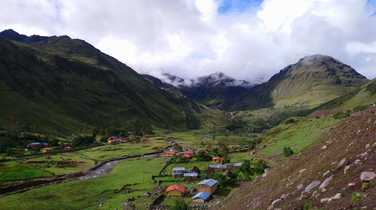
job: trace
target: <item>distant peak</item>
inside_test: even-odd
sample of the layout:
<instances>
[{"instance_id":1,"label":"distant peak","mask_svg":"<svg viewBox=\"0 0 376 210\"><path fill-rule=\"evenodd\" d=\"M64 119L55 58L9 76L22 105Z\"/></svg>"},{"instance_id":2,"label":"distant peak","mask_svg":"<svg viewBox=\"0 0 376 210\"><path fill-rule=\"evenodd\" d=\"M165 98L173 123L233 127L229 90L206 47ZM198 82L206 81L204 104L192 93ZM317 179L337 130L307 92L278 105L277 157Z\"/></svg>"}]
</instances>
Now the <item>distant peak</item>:
<instances>
[{"instance_id":1,"label":"distant peak","mask_svg":"<svg viewBox=\"0 0 376 210\"><path fill-rule=\"evenodd\" d=\"M299 60L299 63L302 63L304 65L309 65L313 64L317 62L326 61L337 61L337 60L330 56L318 54L313 54L315 55L306 56Z\"/></svg>"},{"instance_id":2,"label":"distant peak","mask_svg":"<svg viewBox=\"0 0 376 210\"><path fill-rule=\"evenodd\" d=\"M1 33L0 31L0 34L15 34L19 35L20 34L12 29L7 29L5 31L4 29Z\"/></svg>"},{"instance_id":3,"label":"distant peak","mask_svg":"<svg viewBox=\"0 0 376 210\"><path fill-rule=\"evenodd\" d=\"M17 41L21 41L28 38L28 36L20 34L12 29L9 29L5 30L1 32L0 33L0 38L1 38Z\"/></svg>"}]
</instances>

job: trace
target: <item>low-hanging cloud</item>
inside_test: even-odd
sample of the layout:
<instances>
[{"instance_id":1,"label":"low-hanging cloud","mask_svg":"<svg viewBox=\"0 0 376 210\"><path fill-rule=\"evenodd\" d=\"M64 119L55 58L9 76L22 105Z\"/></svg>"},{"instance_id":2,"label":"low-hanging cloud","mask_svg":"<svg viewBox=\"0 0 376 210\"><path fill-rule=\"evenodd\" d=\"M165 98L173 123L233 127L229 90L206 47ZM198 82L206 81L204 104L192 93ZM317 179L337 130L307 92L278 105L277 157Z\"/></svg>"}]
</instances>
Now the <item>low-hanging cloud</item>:
<instances>
[{"instance_id":1,"label":"low-hanging cloud","mask_svg":"<svg viewBox=\"0 0 376 210\"><path fill-rule=\"evenodd\" d=\"M12 28L25 34L60 35L67 34L75 38L85 39L103 51L117 58L140 72L158 75L163 71L185 77L194 77L220 71L237 78L253 80L270 76L288 64L296 62L301 57L312 54L328 54L350 65L370 78L376 77L376 26L375 5L371 0L265 0L248 7L225 12L218 9L226 1L237 1L233 0L114 0L101 1L83 0L2 0L0 4L0 29Z\"/></svg>"}]
</instances>

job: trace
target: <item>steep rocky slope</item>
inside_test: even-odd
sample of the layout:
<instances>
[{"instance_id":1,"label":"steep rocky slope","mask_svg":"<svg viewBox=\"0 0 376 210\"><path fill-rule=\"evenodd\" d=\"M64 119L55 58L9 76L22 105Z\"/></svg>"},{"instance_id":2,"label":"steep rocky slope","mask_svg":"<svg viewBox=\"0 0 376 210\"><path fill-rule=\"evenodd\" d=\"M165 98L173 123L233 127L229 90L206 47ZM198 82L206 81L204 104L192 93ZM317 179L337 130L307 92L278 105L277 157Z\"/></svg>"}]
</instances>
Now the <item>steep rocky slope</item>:
<instances>
[{"instance_id":1,"label":"steep rocky slope","mask_svg":"<svg viewBox=\"0 0 376 210\"><path fill-rule=\"evenodd\" d=\"M352 209L376 209L376 177L367 184L361 181L361 177L367 175L372 176L376 171L376 108L371 106L368 110L354 113L333 129L318 143L305 150L300 154L292 157L277 166L270 169L264 176L257 179L252 183L244 183L239 190L234 191L227 200L215 206L213 209L282 209L290 210L313 209L339 210Z\"/></svg>"}]
</instances>

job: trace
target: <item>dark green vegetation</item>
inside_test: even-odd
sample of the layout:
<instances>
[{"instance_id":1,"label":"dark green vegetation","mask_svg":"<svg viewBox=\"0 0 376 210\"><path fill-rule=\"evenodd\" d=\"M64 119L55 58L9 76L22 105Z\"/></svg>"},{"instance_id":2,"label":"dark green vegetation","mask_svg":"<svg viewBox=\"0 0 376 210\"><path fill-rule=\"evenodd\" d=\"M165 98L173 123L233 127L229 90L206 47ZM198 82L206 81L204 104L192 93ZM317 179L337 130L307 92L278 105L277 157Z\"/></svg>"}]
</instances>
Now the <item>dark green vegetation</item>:
<instances>
[{"instance_id":1,"label":"dark green vegetation","mask_svg":"<svg viewBox=\"0 0 376 210\"><path fill-rule=\"evenodd\" d=\"M153 85L126 65L103 53L84 41L63 36L59 37L44 37L36 36L28 37L20 35L13 31L5 31L0 34L0 127L11 130L19 129L28 131L64 134L77 133L90 131L95 128L103 129L108 128L130 128L136 121L163 128L175 128L198 127L190 125L191 119L195 119L195 113L200 110L195 104L181 97L162 90Z\"/></svg>"}]
</instances>

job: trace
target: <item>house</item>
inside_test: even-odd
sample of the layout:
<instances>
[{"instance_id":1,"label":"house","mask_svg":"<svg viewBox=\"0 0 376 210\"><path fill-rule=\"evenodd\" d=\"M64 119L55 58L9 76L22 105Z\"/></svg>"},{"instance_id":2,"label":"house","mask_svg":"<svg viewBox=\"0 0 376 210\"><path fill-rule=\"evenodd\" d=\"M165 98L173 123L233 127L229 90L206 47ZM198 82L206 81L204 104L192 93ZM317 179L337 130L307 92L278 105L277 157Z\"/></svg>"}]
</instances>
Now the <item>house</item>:
<instances>
[{"instance_id":1,"label":"house","mask_svg":"<svg viewBox=\"0 0 376 210\"><path fill-rule=\"evenodd\" d=\"M217 157L213 157L212 160L214 163L221 164L224 162L224 158L223 157L215 156Z\"/></svg>"},{"instance_id":2,"label":"house","mask_svg":"<svg viewBox=\"0 0 376 210\"><path fill-rule=\"evenodd\" d=\"M217 180L213 179L208 179L204 180L198 183L198 184L197 188L198 192L206 192L210 193L210 194L215 192L219 183L218 182Z\"/></svg>"},{"instance_id":3,"label":"house","mask_svg":"<svg viewBox=\"0 0 376 210\"><path fill-rule=\"evenodd\" d=\"M183 185L176 184L172 185L171 185L166 188L164 192L165 194L166 195L172 197L181 197L185 196L189 192L187 188Z\"/></svg>"},{"instance_id":4,"label":"house","mask_svg":"<svg viewBox=\"0 0 376 210\"><path fill-rule=\"evenodd\" d=\"M233 167L239 167L240 168L241 167L243 163L241 162L236 162L238 163L233 163Z\"/></svg>"},{"instance_id":5,"label":"house","mask_svg":"<svg viewBox=\"0 0 376 210\"><path fill-rule=\"evenodd\" d=\"M72 147L67 145L68 146L64 146L63 148L63 152L68 152L73 150L73 148Z\"/></svg>"},{"instance_id":6,"label":"house","mask_svg":"<svg viewBox=\"0 0 376 210\"><path fill-rule=\"evenodd\" d=\"M224 164L209 164L208 169L208 173L210 174L218 172L226 172L224 171L228 170L228 165Z\"/></svg>"},{"instance_id":7,"label":"house","mask_svg":"<svg viewBox=\"0 0 376 210\"><path fill-rule=\"evenodd\" d=\"M27 148L35 150L38 150L45 147L48 147L48 143L44 142L33 142L29 144L28 143Z\"/></svg>"},{"instance_id":8,"label":"house","mask_svg":"<svg viewBox=\"0 0 376 210\"><path fill-rule=\"evenodd\" d=\"M192 198L193 203L204 203L209 200L210 196L211 198L211 193L207 192L200 192L198 193L192 197Z\"/></svg>"},{"instance_id":9,"label":"house","mask_svg":"<svg viewBox=\"0 0 376 210\"><path fill-rule=\"evenodd\" d=\"M226 164L228 169L239 169L242 165L242 163L240 162L236 162L238 163L232 163Z\"/></svg>"},{"instance_id":10,"label":"house","mask_svg":"<svg viewBox=\"0 0 376 210\"><path fill-rule=\"evenodd\" d=\"M186 172L188 173L184 173L183 176L185 180L192 181L198 179L198 173L194 172Z\"/></svg>"},{"instance_id":11,"label":"house","mask_svg":"<svg viewBox=\"0 0 376 210\"><path fill-rule=\"evenodd\" d=\"M172 176L175 178L182 177L185 175L183 174L187 172L187 170L183 167L176 167L172 169Z\"/></svg>"},{"instance_id":12,"label":"house","mask_svg":"<svg viewBox=\"0 0 376 210\"><path fill-rule=\"evenodd\" d=\"M112 136L108 138L107 141L108 144L116 144L123 143L128 141L128 138L124 137L114 136Z\"/></svg>"}]
</instances>

